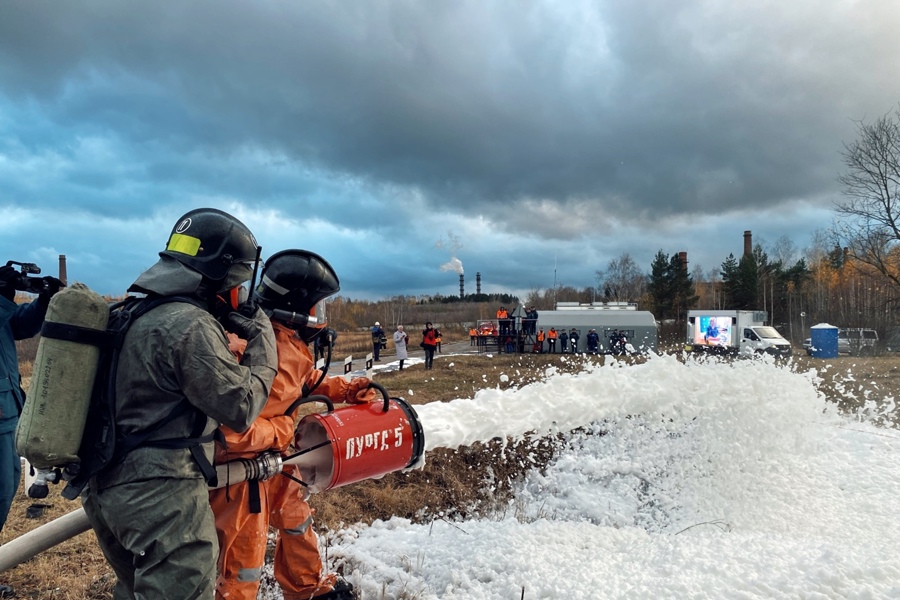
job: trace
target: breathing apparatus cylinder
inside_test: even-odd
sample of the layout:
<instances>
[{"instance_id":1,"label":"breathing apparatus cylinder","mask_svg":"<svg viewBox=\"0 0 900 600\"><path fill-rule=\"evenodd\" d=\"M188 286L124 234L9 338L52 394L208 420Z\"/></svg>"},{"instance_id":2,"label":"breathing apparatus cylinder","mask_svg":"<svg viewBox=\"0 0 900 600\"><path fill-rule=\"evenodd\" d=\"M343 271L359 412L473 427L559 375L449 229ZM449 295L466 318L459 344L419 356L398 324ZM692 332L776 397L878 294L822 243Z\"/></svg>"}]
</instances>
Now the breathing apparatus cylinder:
<instances>
[{"instance_id":1,"label":"breathing apparatus cylinder","mask_svg":"<svg viewBox=\"0 0 900 600\"><path fill-rule=\"evenodd\" d=\"M17 452L38 469L43 469L79 462L78 453L81 442L98 366L100 348L94 345L48 335L42 335L38 346L32 378L16 431ZM56 325L106 332L109 315L108 304L105 300L80 282L55 293L49 304L42 333Z\"/></svg>"}]
</instances>

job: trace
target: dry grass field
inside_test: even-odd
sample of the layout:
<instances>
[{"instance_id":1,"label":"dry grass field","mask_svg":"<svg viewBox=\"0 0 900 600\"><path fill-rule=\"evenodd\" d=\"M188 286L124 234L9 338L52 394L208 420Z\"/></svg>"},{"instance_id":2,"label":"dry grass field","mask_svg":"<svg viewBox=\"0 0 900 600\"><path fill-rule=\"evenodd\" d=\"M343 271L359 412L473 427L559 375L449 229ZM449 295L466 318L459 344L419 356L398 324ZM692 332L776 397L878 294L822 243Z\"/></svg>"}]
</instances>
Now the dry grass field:
<instances>
[{"instance_id":1,"label":"dry grass field","mask_svg":"<svg viewBox=\"0 0 900 600\"><path fill-rule=\"evenodd\" d=\"M317 526L320 531L346 524L400 516L419 521L475 515L509 499L510 484L532 466L543 464L554 455L553 440L546 440L537 447L496 443L478 444L455 451L439 449L428 453L425 469L401 475L388 475L381 479L357 483L311 497L311 503L317 511ZM457 349L467 351L469 341L446 344L444 354L436 356L434 369L426 375L421 364L403 370L379 373L376 379L394 395L407 397L406 390L414 390L414 395L407 398L413 405L471 396L477 389L521 385L539 379L548 364L572 370L580 368L577 361L562 363L553 355L499 355L490 357L478 354L448 355ZM92 531L64 543L26 563L0 575L0 581L16 587L18 598L66 600L109 599L114 579L95 542ZM815 367L821 375L820 390L848 411L856 410L869 397L900 397L900 354L865 359L844 357L823 361L801 356L793 358L794 368L803 371ZM48 505L40 519L26 519L26 508L34 502L20 490L0 539L4 543L79 506L59 497L59 490L52 486L49 499L39 501ZM513 384L499 380L503 368L514 365L521 373L532 373ZM488 466L495 487L486 490ZM335 356L344 356L350 345L339 346ZM340 334L346 345L357 336ZM592 361L614 360L608 357L584 357ZM393 354L391 342L385 358Z\"/></svg>"}]
</instances>

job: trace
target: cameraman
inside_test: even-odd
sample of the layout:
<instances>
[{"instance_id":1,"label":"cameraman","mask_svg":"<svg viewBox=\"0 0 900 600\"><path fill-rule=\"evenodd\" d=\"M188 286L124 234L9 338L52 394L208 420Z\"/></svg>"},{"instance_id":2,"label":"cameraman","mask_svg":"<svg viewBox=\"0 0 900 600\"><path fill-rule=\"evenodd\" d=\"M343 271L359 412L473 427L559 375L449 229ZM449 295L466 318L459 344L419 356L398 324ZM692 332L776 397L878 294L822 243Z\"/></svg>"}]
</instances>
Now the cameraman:
<instances>
[{"instance_id":1,"label":"cameraman","mask_svg":"<svg viewBox=\"0 0 900 600\"><path fill-rule=\"evenodd\" d=\"M18 361L15 340L31 338L40 332L51 296L59 290L62 284L59 280L51 277L43 277L44 289L35 300L27 304L15 304L16 287L22 288L25 277L8 264L0 267L0 531L5 523L10 507L19 484L21 472L21 462L15 446L15 432L19 415L25 400L25 395L20 385L21 377L18 368ZM0 598L11 597L14 591L8 586L0 585Z\"/></svg>"}]
</instances>

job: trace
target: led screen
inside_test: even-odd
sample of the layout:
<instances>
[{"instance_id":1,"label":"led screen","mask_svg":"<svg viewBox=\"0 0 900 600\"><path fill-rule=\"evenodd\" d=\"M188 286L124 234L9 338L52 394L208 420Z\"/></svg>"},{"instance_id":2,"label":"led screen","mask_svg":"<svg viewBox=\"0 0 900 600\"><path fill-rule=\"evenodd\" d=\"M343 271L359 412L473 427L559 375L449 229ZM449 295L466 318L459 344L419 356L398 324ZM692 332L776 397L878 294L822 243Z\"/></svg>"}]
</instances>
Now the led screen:
<instances>
[{"instance_id":1,"label":"led screen","mask_svg":"<svg viewBox=\"0 0 900 600\"><path fill-rule=\"evenodd\" d=\"M714 345L725 346L730 344L732 339L732 321L730 317L700 316L695 318L694 337L694 344L707 345Z\"/></svg>"}]
</instances>

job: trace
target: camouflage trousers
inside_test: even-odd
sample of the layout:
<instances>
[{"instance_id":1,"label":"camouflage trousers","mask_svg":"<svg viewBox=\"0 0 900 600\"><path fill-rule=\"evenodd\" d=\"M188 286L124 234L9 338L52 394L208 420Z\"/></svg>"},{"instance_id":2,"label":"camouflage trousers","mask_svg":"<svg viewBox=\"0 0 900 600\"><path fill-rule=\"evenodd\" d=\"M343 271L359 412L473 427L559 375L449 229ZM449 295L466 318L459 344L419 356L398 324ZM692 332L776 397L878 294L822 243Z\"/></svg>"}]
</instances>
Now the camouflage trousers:
<instances>
[{"instance_id":1,"label":"camouflage trousers","mask_svg":"<svg viewBox=\"0 0 900 600\"><path fill-rule=\"evenodd\" d=\"M88 488L83 495L84 507L105 556L118 577L114 592L114 600L156 599L177 600L213 600L218 546L213 514L210 508L208 486L202 479L154 478L116 484L98 491Z\"/></svg>"}]
</instances>

